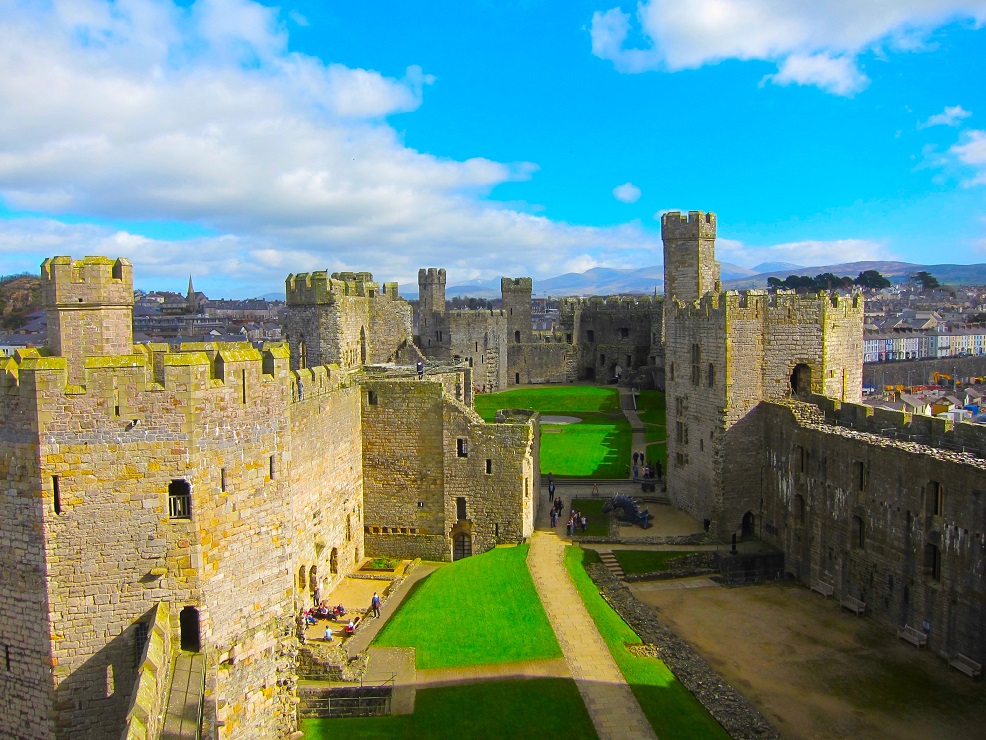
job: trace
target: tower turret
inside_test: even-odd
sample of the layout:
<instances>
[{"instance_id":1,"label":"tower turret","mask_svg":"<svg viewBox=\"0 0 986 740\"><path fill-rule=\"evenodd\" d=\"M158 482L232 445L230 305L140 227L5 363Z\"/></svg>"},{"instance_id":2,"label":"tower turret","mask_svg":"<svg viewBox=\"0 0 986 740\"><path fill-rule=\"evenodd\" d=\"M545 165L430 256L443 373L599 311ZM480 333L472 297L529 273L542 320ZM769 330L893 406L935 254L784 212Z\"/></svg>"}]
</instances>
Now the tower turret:
<instances>
[{"instance_id":1,"label":"tower turret","mask_svg":"<svg viewBox=\"0 0 986 740\"><path fill-rule=\"evenodd\" d=\"M706 293L717 289L719 278L719 266L715 259L716 214L690 210L686 216L680 212L667 212L661 218L664 247L665 297L685 301L694 301Z\"/></svg>"},{"instance_id":2,"label":"tower turret","mask_svg":"<svg viewBox=\"0 0 986 740\"><path fill-rule=\"evenodd\" d=\"M41 275L42 297L48 320L48 345L52 352L67 359L69 384L82 384L85 379L84 367L86 356L130 355L133 351L132 313L133 299L133 276L131 263L123 258L89 257L73 261L68 255L46 259L42 264Z\"/></svg>"},{"instance_id":3,"label":"tower turret","mask_svg":"<svg viewBox=\"0 0 986 740\"><path fill-rule=\"evenodd\" d=\"M532 326L532 281L531 277L513 278L502 277L501 285L502 304L507 316L508 329L510 340L515 343L531 342Z\"/></svg>"}]
</instances>

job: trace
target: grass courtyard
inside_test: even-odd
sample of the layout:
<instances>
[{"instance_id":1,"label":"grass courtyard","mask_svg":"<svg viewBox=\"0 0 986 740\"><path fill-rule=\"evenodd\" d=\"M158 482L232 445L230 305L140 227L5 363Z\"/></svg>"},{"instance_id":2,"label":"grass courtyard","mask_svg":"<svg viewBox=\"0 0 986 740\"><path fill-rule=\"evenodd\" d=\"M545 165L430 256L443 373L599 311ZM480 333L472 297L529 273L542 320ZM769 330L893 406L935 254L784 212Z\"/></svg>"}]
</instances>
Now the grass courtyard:
<instances>
[{"instance_id":1,"label":"grass courtyard","mask_svg":"<svg viewBox=\"0 0 986 740\"><path fill-rule=\"evenodd\" d=\"M630 457L632 435L629 423L620 409L619 392L615 388L591 386L545 386L534 388L524 388L492 394L481 394L475 397L475 409L486 421L493 421L497 409L525 409L538 411L544 416L568 416L580 419L578 423L559 425L543 424L541 440L541 474L553 473L557 477L597 478L601 479L626 477L626 464Z\"/></svg>"},{"instance_id":2,"label":"grass courtyard","mask_svg":"<svg viewBox=\"0 0 986 740\"><path fill-rule=\"evenodd\" d=\"M416 666L420 669L452 668L487 664L560 658L562 654L537 593L526 564L528 544L516 547L499 548L443 566L419 583L377 637L374 644L389 647L416 647Z\"/></svg>"}]
</instances>

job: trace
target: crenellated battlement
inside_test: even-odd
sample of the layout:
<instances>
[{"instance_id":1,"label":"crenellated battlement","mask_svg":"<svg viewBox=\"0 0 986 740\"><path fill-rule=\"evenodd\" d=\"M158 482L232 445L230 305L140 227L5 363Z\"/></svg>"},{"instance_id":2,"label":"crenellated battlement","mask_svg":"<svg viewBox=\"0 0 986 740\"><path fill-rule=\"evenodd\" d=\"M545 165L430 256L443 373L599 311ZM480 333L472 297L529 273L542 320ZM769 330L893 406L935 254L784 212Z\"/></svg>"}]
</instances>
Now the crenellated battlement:
<instances>
[{"instance_id":1,"label":"crenellated battlement","mask_svg":"<svg viewBox=\"0 0 986 740\"><path fill-rule=\"evenodd\" d=\"M661 221L662 229L662 237L665 241L674 240L716 239L716 214L711 212L689 211L686 215L678 211L672 211L662 215Z\"/></svg>"},{"instance_id":2,"label":"crenellated battlement","mask_svg":"<svg viewBox=\"0 0 986 740\"><path fill-rule=\"evenodd\" d=\"M334 303L338 298L346 296L372 298L381 292L379 284L372 279L372 274L368 272L337 272L330 275L324 270L310 273L289 274L285 282L286 301L288 305L320 305ZM385 283L383 294L393 298L398 298L397 283Z\"/></svg>"},{"instance_id":3,"label":"crenellated battlement","mask_svg":"<svg viewBox=\"0 0 986 740\"><path fill-rule=\"evenodd\" d=\"M435 284L446 285L446 272L444 268L420 268L418 272L418 279L419 285L430 285Z\"/></svg>"},{"instance_id":4,"label":"crenellated battlement","mask_svg":"<svg viewBox=\"0 0 986 740\"><path fill-rule=\"evenodd\" d=\"M533 289L533 279L529 277L511 278L501 277L501 293L531 293Z\"/></svg>"},{"instance_id":5,"label":"crenellated battlement","mask_svg":"<svg viewBox=\"0 0 986 740\"><path fill-rule=\"evenodd\" d=\"M768 321L773 317L783 317L796 313L800 315L807 313L828 317L835 315L848 318L863 317L864 299L859 292L847 297L824 291L817 293L799 294L792 290L769 291L760 289L751 289L744 291L726 291L705 293L698 301L687 301L675 300L670 302L673 315L680 318L707 316L727 310L731 318L762 317Z\"/></svg>"},{"instance_id":6,"label":"crenellated battlement","mask_svg":"<svg viewBox=\"0 0 986 740\"><path fill-rule=\"evenodd\" d=\"M124 258L113 259L105 257L89 256L76 261L68 256L57 256L43 261L41 268L41 281L43 305L48 308L98 304L118 306L133 306L133 270L130 261Z\"/></svg>"}]
</instances>

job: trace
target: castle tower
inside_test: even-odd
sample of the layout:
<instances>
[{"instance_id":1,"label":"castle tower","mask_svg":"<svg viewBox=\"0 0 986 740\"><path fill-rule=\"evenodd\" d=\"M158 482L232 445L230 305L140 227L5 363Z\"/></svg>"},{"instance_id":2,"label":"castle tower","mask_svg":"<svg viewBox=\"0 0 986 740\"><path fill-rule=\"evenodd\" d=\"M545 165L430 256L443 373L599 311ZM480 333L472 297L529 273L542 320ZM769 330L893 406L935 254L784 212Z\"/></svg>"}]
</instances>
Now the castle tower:
<instances>
[{"instance_id":1,"label":"castle tower","mask_svg":"<svg viewBox=\"0 0 986 740\"><path fill-rule=\"evenodd\" d=\"M532 279L528 277L518 278L509 278L503 277L501 281L501 291L503 308L507 315L509 341L513 343L525 343L531 341L532 327Z\"/></svg>"},{"instance_id":2,"label":"castle tower","mask_svg":"<svg viewBox=\"0 0 986 740\"><path fill-rule=\"evenodd\" d=\"M435 314L444 315L445 309L446 273L445 268L423 268L418 270L419 302L419 310L422 317L426 316L430 317Z\"/></svg>"},{"instance_id":3,"label":"castle tower","mask_svg":"<svg viewBox=\"0 0 986 740\"><path fill-rule=\"evenodd\" d=\"M679 212L667 212L662 217L662 237L664 244L665 297L685 301L694 301L706 293L717 289L719 278L719 265L715 260L714 251L716 232L716 214L690 210L686 216Z\"/></svg>"},{"instance_id":4,"label":"castle tower","mask_svg":"<svg viewBox=\"0 0 986 740\"><path fill-rule=\"evenodd\" d=\"M48 320L48 345L53 354L67 358L69 384L82 384L85 380L84 364L86 356L129 355L133 352L132 314L133 298L133 276L131 263L123 258L88 257L74 261L65 255L44 260L41 272L42 297Z\"/></svg>"}]
</instances>

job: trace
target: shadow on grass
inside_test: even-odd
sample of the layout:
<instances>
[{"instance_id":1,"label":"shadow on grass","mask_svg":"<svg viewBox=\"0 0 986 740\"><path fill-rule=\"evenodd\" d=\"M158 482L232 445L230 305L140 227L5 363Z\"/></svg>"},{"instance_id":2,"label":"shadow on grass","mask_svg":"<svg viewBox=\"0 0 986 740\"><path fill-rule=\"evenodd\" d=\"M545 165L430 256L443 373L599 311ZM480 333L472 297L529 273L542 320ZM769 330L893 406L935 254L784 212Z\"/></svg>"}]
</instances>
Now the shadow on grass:
<instances>
[{"instance_id":1,"label":"shadow on grass","mask_svg":"<svg viewBox=\"0 0 986 740\"><path fill-rule=\"evenodd\" d=\"M418 690L416 697L415 712L411 715L302 721L302 727L306 740L333 740L343 738L597 738L595 730L574 681L560 678L542 678L525 680L467 684Z\"/></svg>"}]
</instances>

